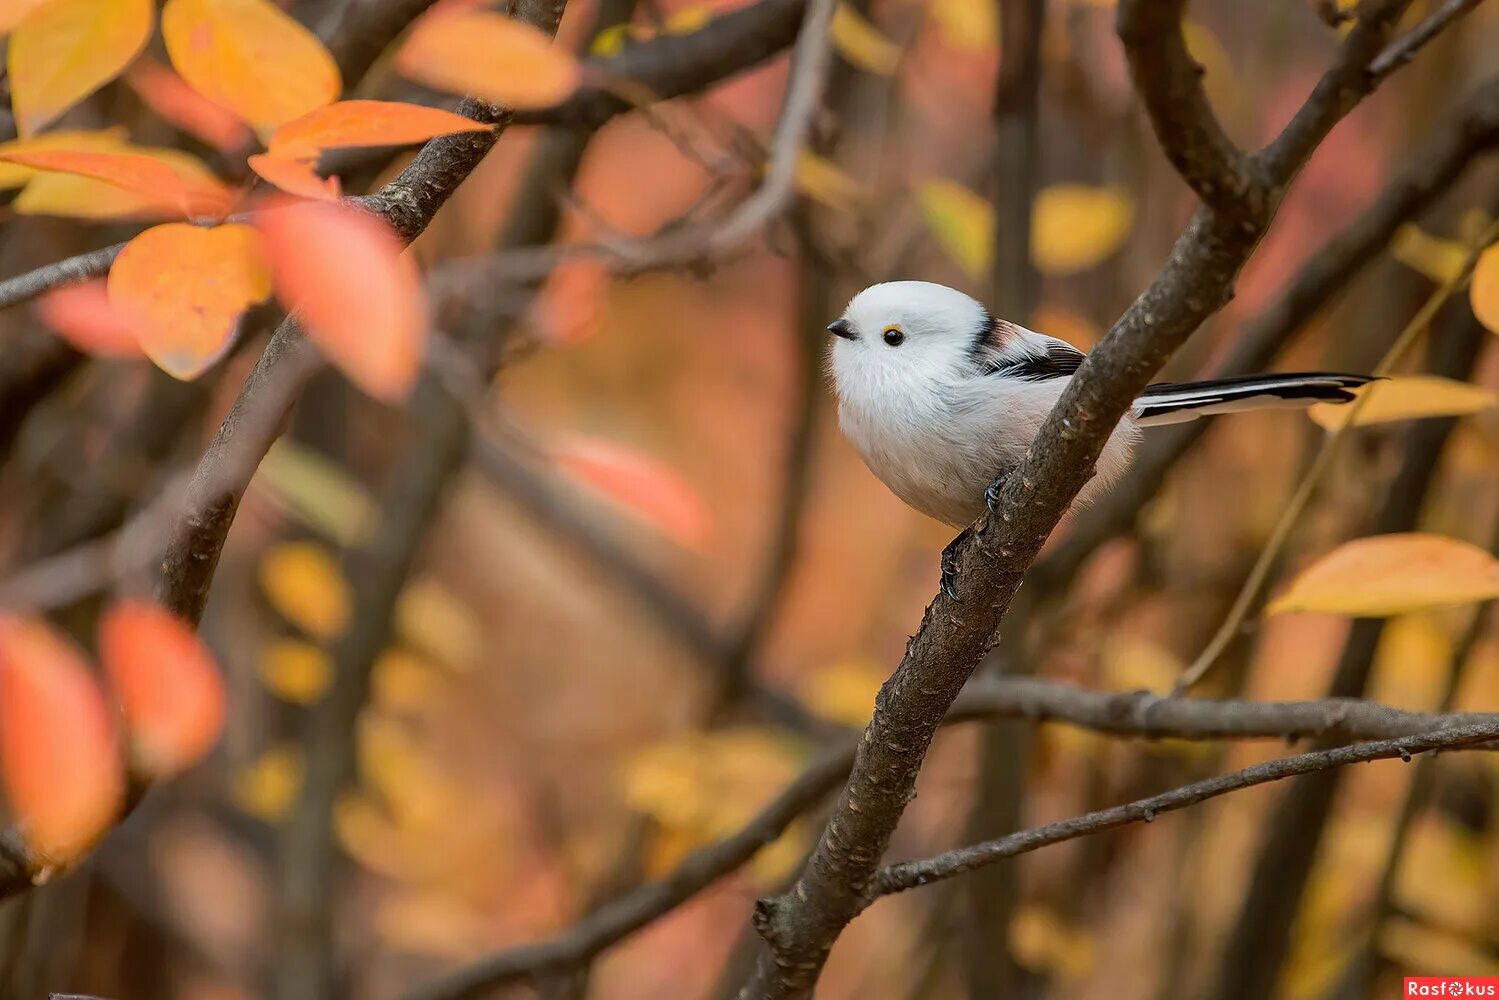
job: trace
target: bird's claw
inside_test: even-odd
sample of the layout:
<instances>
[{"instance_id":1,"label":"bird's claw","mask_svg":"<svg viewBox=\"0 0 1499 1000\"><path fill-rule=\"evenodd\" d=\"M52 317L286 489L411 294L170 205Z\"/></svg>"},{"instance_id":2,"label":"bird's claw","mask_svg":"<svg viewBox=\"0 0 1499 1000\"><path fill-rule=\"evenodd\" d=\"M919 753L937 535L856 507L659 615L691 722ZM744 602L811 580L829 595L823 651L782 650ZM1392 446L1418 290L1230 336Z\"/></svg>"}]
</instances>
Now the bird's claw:
<instances>
[{"instance_id":1,"label":"bird's claw","mask_svg":"<svg viewBox=\"0 0 1499 1000\"><path fill-rule=\"evenodd\" d=\"M1000 495L1008 479L1009 472L1003 472L985 489L984 496L987 509L991 514L996 514L1000 499Z\"/></svg>"},{"instance_id":2,"label":"bird's claw","mask_svg":"<svg viewBox=\"0 0 1499 1000\"><path fill-rule=\"evenodd\" d=\"M966 528L943 549L940 559L941 575L941 590L949 600L958 601L959 599L956 587L958 571L957 558L957 550L969 536L971 529Z\"/></svg>"}]
</instances>

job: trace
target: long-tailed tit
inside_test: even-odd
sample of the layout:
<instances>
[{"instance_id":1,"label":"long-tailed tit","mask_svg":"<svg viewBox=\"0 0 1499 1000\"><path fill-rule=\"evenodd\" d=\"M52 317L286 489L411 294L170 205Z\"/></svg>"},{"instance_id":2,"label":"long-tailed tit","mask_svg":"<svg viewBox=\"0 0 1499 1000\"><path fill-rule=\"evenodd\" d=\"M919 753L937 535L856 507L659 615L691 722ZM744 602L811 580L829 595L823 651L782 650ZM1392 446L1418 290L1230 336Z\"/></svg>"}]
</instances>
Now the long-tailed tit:
<instances>
[{"instance_id":1,"label":"long-tailed tit","mask_svg":"<svg viewBox=\"0 0 1499 1000\"><path fill-rule=\"evenodd\" d=\"M873 285L856 295L829 330L837 336L831 355L842 428L873 473L909 506L954 527L966 527L997 500L997 485L1018 464L1085 355L1068 343L993 317L978 301L954 289L928 282L899 281ZM1079 493L1078 503L1087 503L1107 490L1126 469L1141 428L1179 422L1210 414L1348 402L1370 377L1329 373L1288 373L1149 386L1111 435L1098 460L1097 473ZM944 556L944 586L951 590L951 546Z\"/></svg>"}]
</instances>

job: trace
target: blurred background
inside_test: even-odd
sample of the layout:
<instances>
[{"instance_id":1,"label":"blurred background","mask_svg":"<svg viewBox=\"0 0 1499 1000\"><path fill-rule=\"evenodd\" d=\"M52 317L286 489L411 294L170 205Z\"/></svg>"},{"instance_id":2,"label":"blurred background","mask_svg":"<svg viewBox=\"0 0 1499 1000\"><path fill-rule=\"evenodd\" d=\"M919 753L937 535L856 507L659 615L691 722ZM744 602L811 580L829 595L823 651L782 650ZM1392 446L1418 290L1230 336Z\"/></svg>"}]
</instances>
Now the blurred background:
<instances>
[{"instance_id":1,"label":"blurred background","mask_svg":"<svg viewBox=\"0 0 1499 1000\"><path fill-rule=\"evenodd\" d=\"M1157 271L1196 203L1160 152L1133 94L1108 0L999 3L1004 12L1042 9L1037 113L995 114L996 78L1021 71L1024 33L989 0L848 0L834 25L837 56L788 212L746 247L688 266L626 274L594 257L557 255L536 295L492 321L508 355L483 404L488 443L451 485L401 589L392 632L351 712L329 708L335 641L359 625L347 552L394 526L385 507L423 441L412 412L378 407L331 373L319 376L256 478L229 538L202 627L230 682L229 726L212 760L153 793L80 870L0 908L0 994L21 998L60 988L121 1000L270 996L300 919L329 921L349 997L390 999L486 953L543 939L741 826L833 740L861 727L937 584L937 554L953 532L907 509L869 474L839 432L823 364L826 324L868 282L921 277L969 290L1009 318L1088 349ZM876 904L840 939L819 989L820 998L1396 996L1401 973L1499 975L1499 773L1490 754L1465 754L1420 769L1383 761L1329 779L1324 810L1285 811L1289 786L1277 783ZM1028 583L995 665L1104 690L1167 690L1215 630L1325 433L1302 414L1269 412L1215 421L1144 502L1063 573ZM712 217L756 185L788 76L785 54L705 92L616 118L593 135L514 126L414 247L424 269L493 250L525 213L556 206L558 243L620 242ZM198 459L259 352L264 322L216 373L183 385L140 363L73 362L41 400L6 401L0 532L7 571L109 531ZM1229 304L1171 363L1163 378L1210 374L1340 232L1357 221L1497 64L1499 6L1483 4L1337 128L1300 178ZM1276 743L1129 742L1059 725L958 726L941 733L890 853L901 859L1115 803L1286 752ZM1494 708L1499 699L1499 633L1472 607L1365 623L1315 614L1253 618L1201 693L1278 700L1322 697L1335 678L1402 709ZM1499 522L1499 413L1384 425L1357 430L1280 559L1276 580L1389 517L1488 547ZM1497 205L1499 170L1480 156L1316 314L1286 331L1269 367L1369 371ZM517 983L495 994L627 998L728 996L743 976L751 903L793 876L821 823L816 809L750 864L595 959L585 981ZM1226 130L1246 148L1275 136L1326 65L1339 37L1308 0L1196 0L1186 36ZM559 37L576 51L600 53L704 26L734 2L570 0ZM130 227L10 207L0 232L0 272L8 275L127 237ZM1405 367L1499 387L1499 350L1457 297ZM120 81L73 113L81 128L125 124L135 142L199 149ZM30 308L0 313L1 368L55 362L55 342ZM330 796L307 788L315 754L354 754L358 784L332 797L331 826L306 821ZM328 892L298 900L286 874L321 853ZM412 100L413 88L378 63L357 92ZM343 3L286 3L304 25L331 23ZM59 619L84 631L96 606L84 600ZM1019 771L1023 787L997 793L994 781ZM993 246L1031 250L996 266ZM1013 181L1031 155L1034 182Z\"/></svg>"}]
</instances>

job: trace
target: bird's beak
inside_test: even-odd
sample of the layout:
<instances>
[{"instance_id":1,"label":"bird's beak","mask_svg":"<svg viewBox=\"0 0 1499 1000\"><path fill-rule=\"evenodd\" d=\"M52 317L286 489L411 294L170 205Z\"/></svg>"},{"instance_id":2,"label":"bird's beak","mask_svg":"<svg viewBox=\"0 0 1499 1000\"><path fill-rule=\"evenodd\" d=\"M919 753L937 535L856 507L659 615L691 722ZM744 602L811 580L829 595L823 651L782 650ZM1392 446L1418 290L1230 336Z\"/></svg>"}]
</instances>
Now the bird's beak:
<instances>
[{"instance_id":1,"label":"bird's beak","mask_svg":"<svg viewBox=\"0 0 1499 1000\"><path fill-rule=\"evenodd\" d=\"M857 335L851 323L846 318L840 318L827 326L828 331L841 338L852 341L857 339Z\"/></svg>"}]
</instances>

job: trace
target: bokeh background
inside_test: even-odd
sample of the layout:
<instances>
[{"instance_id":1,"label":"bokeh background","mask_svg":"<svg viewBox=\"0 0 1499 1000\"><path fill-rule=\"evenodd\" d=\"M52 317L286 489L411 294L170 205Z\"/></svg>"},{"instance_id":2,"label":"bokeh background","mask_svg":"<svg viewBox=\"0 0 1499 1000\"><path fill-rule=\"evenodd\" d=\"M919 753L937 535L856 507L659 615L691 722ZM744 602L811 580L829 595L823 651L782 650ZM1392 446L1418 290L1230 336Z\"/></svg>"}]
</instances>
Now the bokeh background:
<instances>
[{"instance_id":1,"label":"bokeh background","mask_svg":"<svg viewBox=\"0 0 1499 1000\"><path fill-rule=\"evenodd\" d=\"M861 727L937 583L937 554L952 532L907 509L869 474L839 432L823 364L826 325L865 283L908 276L945 282L994 301L985 217L997 151L992 109L1003 24L991 0L871 0L844 13L833 80L790 211L747 247L698 266L622 276L590 258L565 257L518 316L493 320L512 352L485 405L498 460L463 473L424 543L353 732L359 784L339 797L334 827L343 877L330 901L352 997L384 999L487 952L547 937L626 889L667 873L688 851L734 831L844 729ZM381 527L378 495L411 431L405 413L379 407L322 375L257 477L231 535L202 626L230 679L230 724L212 760L153 794L80 871L0 910L5 996L32 997L58 985L119 1000L263 996L278 956L278 872L307 762L305 734L330 683L329 643L350 624L343 550ZM970 891L960 881L883 900L856 921L834 950L819 997L938 998L970 995L965 967L975 947L1009 952L1026 996L1156 998L1211 995L1281 788L1275 785L1023 858L1005 939L973 944ZM1107 690L1167 690L1217 626L1325 431L1297 413L1219 419L1132 524L1009 624L1001 651L1043 676ZM1383 761L1346 772L1295 917L1280 996L1335 997L1374 911L1379 995L1397 995L1399 972L1499 974L1499 782L1491 754L1441 758L1389 875L1388 851L1415 768ZM1135 102L1108 0L1048 0L1042 37L1033 259L1028 325L1087 349L1152 276L1194 207ZM243 350L209 380L184 389L141 365L91 363L20 425L0 486L5 565L24 566L38 551L30 517L85 508L106 488L141 502L202 452L258 352ZM1208 373L1331 237L1358 218L1468 89L1497 67L1499 8L1484 4L1336 129L1302 175L1227 307L1169 365L1168 378ZM563 212L559 242L621 241L705 216L753 189L788 75L785 55L707 92L613 120L588 141L576 174L540 188ZM752 902L794 873L819 825L815 811L752 864L598 958L580 994L601 999L722 996L738 982ZM1276 366L1369 371L1433 287L1444 253L1495 213L1499 171L1480 161L1289 342ZM1187 36L1228 133L1248 147L1270 139L1304 98L1338 41L1305 0L1197 0ZM1123 741L1050 724L1024 730L1022 825L1035 825L1284 753L1281 745ZM1499 701L1499 634L1470 607L1390 619L1379 635L1367 694L1401 708L1436 709L1456 670L1455 707L1492 710ZM1328 615L1256 616L1204 691L1276 700L1320 697L1349 641L1350 622ZM1376 522L1415 426L1398 423L1358 430L1291 540L1276 580ZM424 267L490 251L535 188L524 171L557 133L514 127L414 247ZM1421 527L1489 546L1499 513L1499 413L1457 421L1419 505ZM940 734L891 856L917 856L965 842L986 761L977 725ZM131 229L9 209L0 232L0 271L10 274L124 237ZM595 35L595 3L571 0L560 37L581 52L698 27L736 4L640 0L624 28ZM123 123L139 143L191 145L121 82L73 113L83 128ZM1464 381L1499 387L1499 351L1457 300L1438 317L1431 342L1473 341ZM119 451L123 415L145 413L163 431L154 447ZM30 311L0 315L0 338L22 344L47 335ZM361 92L411 98L411 86L377 65ZM286 6L314 27L342 4L310 0ZM576 469L617 468L609 496ZM1425 348L1406 367L1431 370Z\"/></svg>"}]
</instances>

